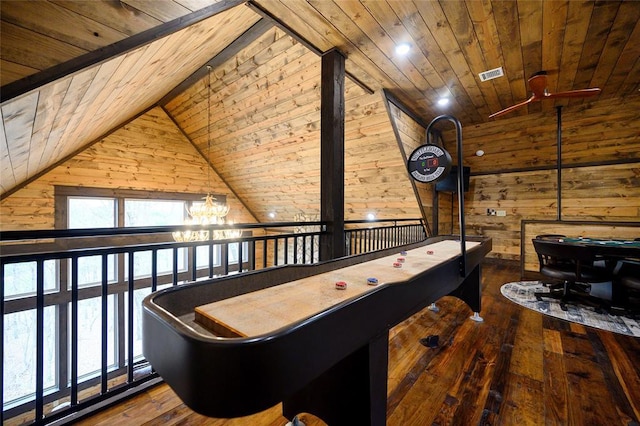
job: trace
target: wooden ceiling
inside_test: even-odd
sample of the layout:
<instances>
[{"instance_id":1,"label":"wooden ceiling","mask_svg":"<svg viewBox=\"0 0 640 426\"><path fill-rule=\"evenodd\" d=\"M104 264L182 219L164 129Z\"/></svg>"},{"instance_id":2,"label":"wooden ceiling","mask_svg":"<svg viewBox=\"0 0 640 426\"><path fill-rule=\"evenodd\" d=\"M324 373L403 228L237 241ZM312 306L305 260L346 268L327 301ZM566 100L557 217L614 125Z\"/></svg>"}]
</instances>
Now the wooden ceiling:
<instances>
[{"instance_id":1,"label":"wooden ceiling","mask_svg":"<svg viewBox=\"0 0 640 426\"><path fill-rule=\"evenodd\" d=\"M319 89L319 54L336 47L345 54L352 103L365 104L363 94L388 92L426 122L443 113L454 115L466 126L488 122L490 114L527 98L526 78L541 69L549 72L549 92L595 87L603 89L597 100L638 96L640 87L640 1L430 1L256 0L248 2L203 0L45 1L4 1L0 2L2 125L0 129L1 194L6 195L152 108L160 106L202 154L207 154L206 64L213 65L213 101L219 121L214 125L220 142L208 158L219 176L249 205L253 195L273 185L251 186L238 171L236 153L253 146L252 158L274 157L273 167L283 167L276 159L297 162L301 169L291 171L292 176L307 175L291 191L317 190L317 169L309 174L305 166L316 164L315 151L301 151L290 145L283 152L264 142L283 125L279 118L286 117L293 144L317 137ZM565 100L536 103L511 113L515 116L550 109ZM270 91L271 100L259 104L242 102L252 90ZM502 66L505 76L481 83L479 73ZM394 53L394 46L402 41L411 44L411 51L402 57ZM450 97L451 103L445 110L437 105L439 97ZM354 138L364 137L361 130L351 130ZM369 131L381 125L371 121ZM393 143L384 149L398 149Z\"/></svg>"}]
</instances>

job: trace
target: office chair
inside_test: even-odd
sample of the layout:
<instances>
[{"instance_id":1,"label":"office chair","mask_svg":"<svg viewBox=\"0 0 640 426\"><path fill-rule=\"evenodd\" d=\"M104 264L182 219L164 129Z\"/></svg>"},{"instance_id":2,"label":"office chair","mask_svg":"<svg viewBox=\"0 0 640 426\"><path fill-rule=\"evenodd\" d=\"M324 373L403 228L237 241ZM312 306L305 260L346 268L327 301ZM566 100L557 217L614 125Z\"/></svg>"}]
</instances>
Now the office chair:
<instances>
[{"instance_id":1,"label":"office chair","mask_svg":"<svg viewBox=\"0 0 640 426\"><path fill-rule=\"evenodd\" d=\"M550 292L536 292L535 296L538 301L547 298L559 300L561 309L567 310L567 303L576 302L585 303L600 309L603 305L603 301L588 294L591 283L607 282L612 280L612 271L606 268L593 267L593 262L597 259L590 247L576 244L562 243L554 240L540 239L533 239L532 241L539 260L541 274L554 280L561 282L562 286L556 289L552 288Z\"/></svg>"},{"instance_id":2,"label":"office chair","mask_svg":"<svg viewBox=\"0 0 640 426\"><path fill-rule=\"evenodd\" d=\"M640 260L635 260L625 259L620 262L620 267L616 269L614 280L614 285L618 286L618 296L616 302L623 310L621 313L625 315L640 315Z\"/></svg>"}]
</instances>

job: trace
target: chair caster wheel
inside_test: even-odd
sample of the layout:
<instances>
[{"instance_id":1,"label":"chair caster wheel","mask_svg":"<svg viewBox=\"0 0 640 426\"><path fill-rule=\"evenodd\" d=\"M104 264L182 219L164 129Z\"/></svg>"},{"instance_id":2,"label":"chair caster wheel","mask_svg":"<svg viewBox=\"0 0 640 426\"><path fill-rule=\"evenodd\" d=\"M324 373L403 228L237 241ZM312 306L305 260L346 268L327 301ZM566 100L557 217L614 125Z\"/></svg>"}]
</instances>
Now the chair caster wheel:
<instances>
[{"instance_id":1,"label":"chair caster wheel","mask_svg":"<svg viewBox=\"0 0 640 426\"><path fill-rule=\"evenodd\" d=\"M567 305L563 303L561 303L560 306L563 311L568 311Z\"/></svg>"}]
</instances>

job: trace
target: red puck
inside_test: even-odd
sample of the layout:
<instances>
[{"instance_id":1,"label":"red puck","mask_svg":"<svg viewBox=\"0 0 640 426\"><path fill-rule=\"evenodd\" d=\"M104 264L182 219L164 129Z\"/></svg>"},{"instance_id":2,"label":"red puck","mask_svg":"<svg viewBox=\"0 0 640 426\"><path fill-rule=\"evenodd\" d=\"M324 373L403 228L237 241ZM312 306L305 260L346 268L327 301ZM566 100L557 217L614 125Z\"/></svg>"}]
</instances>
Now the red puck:
<instances>
[{"instance_id":1,"label":"red puck","mask_svg":"<svg viewBox=\"0 0 640 426\"><path fill-rule=\"evenodd\" d=\"M340 282L336 282L335 285L336 289L343 290L347 288L347 283L343 281L338 281Z\"/></svg>"},{"instance_id":2,"label":"red puck","mask_svg":"<svg viewBox=\"0 0 640 426\"><path fill-rule=\"evenodd\" d=\"M433 255L434 253L434 251L430 250L428 250L427 253L429 255Z\"/></svg>"}]
</instances>

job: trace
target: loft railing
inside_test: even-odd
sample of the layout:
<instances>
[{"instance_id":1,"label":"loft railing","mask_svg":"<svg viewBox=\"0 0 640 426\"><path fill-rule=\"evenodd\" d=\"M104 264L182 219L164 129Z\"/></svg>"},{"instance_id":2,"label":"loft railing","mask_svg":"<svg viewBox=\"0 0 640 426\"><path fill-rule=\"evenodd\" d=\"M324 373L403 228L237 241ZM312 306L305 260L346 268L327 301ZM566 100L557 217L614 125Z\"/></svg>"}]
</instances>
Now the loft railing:
<instances>
[{"instance_id":1,"label":"loft railing","mask_svg":"<svg viewBox=\"0 0 640 426\"><path fill-rule=\"evenodd\" d=\"M427 238L422 220L416 219L397 219L386 221L366 221L362 220L354 221L345 221L345 231L346 253L352 255L375 251L411 243L422 241Z\"/></svg>"},{"instance_id":2,"label":"loft railing","mask_svg":"<svg viewBox=\"0 0 640 426\"><path fill-rule=\"evenodd\" d=\"M287 223L232 225L243 234L238 239L212 240L215 231L231 227L211 226L207 241L173 242L171 232L185 227L114 228L31 231L8 231L0 234L0 264L1 298L0 327L3 331L2 352L3 363L0 378L3 406L1 420L4 425L21 424L46 424L73 420L105 401L126 397L135 389L144 389L160 380L141 355L140 301L152 291L193 281L287 264L318 263L320 238L325 229L322 222L291 222ZM418 219L392 221L350 221L346 223L347 254L356 254L423 240L426 236Z\"/></svg>"}]
</instances>

